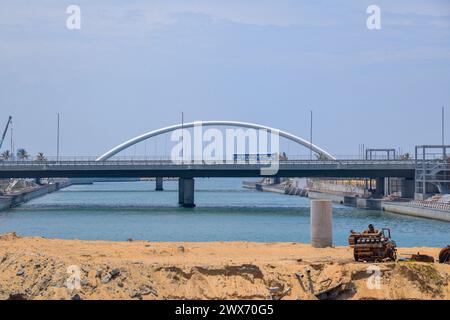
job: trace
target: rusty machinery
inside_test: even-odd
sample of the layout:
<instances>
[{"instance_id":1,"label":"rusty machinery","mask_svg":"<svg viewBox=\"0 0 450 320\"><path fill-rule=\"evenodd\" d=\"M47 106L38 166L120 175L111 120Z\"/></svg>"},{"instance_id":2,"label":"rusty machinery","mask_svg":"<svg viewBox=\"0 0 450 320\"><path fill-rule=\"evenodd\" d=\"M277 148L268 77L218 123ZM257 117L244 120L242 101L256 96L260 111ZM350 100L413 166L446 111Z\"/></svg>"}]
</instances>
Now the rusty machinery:
<instances>
[{"instance_id":1,"label":"rusty machinery","mask_svg":"<svg viewBox=\"0 0 450 320\"><path fill-rule=\"evenodd\" d=\"M448 246L442 249L439 254L439 262L441 263L445 263L450 264L450 245L448 245Z\"/></svg>"},{"instance_id":2,"label":"rusty machinery","mask_svg":"<svg viewBox=\"0 0 450 320\"><path fill-rule=\"evenodd\" d=\"M390 229L386 228L381 229L381 231L375 229L373 225L369 225L369 228L361 233L355 232L352 230L348 240L350 245L354 250L354 257L355 261L377 262L386 261L395 261L397 256L396 242L391 239L391 234Z\"/></svg>"}]
</instances>

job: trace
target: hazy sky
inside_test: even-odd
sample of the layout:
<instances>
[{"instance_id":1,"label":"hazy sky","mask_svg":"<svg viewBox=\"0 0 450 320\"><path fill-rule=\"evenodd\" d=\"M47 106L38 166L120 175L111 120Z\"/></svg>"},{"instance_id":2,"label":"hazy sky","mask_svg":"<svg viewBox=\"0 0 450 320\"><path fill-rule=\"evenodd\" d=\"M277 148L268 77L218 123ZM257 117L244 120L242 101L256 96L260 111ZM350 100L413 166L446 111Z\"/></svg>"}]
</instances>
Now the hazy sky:
<instances>
[{"instance_id":1,"label":"hazy sky","mask_svg":"<svg viewBox=\"0 0 450 320\"><path fill-rule=\"evenodd\" d=\"M359 143L371 147L399 147L410 152L416 144L436 144L441 142L440 107L446 105L447 139L450 144L450 0L363 1L235 0L211 1L78 1L44 0L36 1L0 0L0 130L10 114L14 117L15 146L25 148L32 153L40 151L55 155L56 112L61 112L62 155L98 155L120 142L144 132L180 122L180 112L184 111L186 120L231 120L253 122L280 128L305 138L309 138L309 109L314 110L314 142L333 154L357 154ZM381 30L367 30L367 7L372 3L381 7ZM81 30L68 30L66 8L73 3L81 7Z\"/></svg>"}]
</instances>

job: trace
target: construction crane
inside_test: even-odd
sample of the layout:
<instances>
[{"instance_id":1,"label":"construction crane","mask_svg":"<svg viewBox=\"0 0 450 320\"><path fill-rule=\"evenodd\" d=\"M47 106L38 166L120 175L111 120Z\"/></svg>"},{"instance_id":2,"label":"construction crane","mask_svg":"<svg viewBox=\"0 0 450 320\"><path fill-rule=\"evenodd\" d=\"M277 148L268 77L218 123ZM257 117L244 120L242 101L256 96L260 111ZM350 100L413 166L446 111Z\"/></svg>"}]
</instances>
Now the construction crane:
<instances>
[{"instance_id":1,"label":"construction crane","mask_svg":"<svg viewBox=\"0 0 450 320\"><path fill-rule=\"evenodd\" d=\"M7 123L1 138L0 143L0 150L1 150L5 137L6 136L9 125L12 123L12 116L9 116Z\"/></svg>"}]
</instances>

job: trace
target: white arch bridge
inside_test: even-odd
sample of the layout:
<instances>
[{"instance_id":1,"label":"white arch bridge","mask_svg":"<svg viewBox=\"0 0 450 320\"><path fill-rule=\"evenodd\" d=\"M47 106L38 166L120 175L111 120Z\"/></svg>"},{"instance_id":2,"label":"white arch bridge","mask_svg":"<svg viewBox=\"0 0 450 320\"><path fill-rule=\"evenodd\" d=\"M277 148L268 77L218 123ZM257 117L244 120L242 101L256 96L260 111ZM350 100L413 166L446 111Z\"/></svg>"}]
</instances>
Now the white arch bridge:
<instances>
[{"instance_id":1,"label":"white arch bridge","mask_svg":"<svg viewBox=\"0 0 450 320\"><path fill-rule=\"evenodd\" d=\"M124 150L134 145L143 141L166 133L184 129L192 128L196 126L229 126L262 130L272 133L301 145L309 149L318 154L320 158L333 160L336 158L321 148L302 138L284 131L270 127L258 124L244 122L230 121L197 121L194 122L179 124L151 131L131 139L113 148L98 158L97 161L104 161L109 159Z\"/></svg>"},{"instance_id":2,"label":"white arch bridge","mask_svg":"<svg viewBox=\"0 0 450 320\"><path fill-rule=\"evenodd\" d=\"M179 178L179 204L185 207L194 207L194 178L199 177L313 177L336 178L370 178L383 179L387 177L394 177L403 178L413 181L415 176L415 161L387 160L338 160L323 149L295 135L270 127L250 123L230 121L205 121L180 124L148 132L127 141L113 148L93 161L0 161L0 178L43 178L50 177L73 178L100 178L139 177L156 177L157 189L162 190L162 177L174 177ZM321 156L314 160L277 160L275 170L273 170L273 160L252 162L246 161L222 161L208 162L116 160L110 158L131 146L145 140L174 130L192 128L198 125L207 126L232 126L265 130L300 144Z\"/></svg>"}]
</instances>

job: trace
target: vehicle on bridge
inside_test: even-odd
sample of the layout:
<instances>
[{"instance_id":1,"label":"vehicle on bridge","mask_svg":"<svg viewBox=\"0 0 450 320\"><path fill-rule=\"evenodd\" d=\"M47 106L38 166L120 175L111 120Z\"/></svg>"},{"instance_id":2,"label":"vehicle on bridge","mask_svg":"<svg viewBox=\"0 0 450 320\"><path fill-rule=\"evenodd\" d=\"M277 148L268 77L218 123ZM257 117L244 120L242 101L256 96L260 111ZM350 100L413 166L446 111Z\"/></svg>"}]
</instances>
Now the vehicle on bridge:
<instances>
[{"instance_id":1,"label":"vehicle on bridge","mask_svg":"<svg viewBox=\"0 0 450 320\"><path fill-rule=\"evenodd\" d=\"M277 154L268 153L266 154L234 154L233 157L233 161L235 162L239 161L252 162L269 161L272 160L276 160L277 156Z\"/></svg>"}]
</instances>

